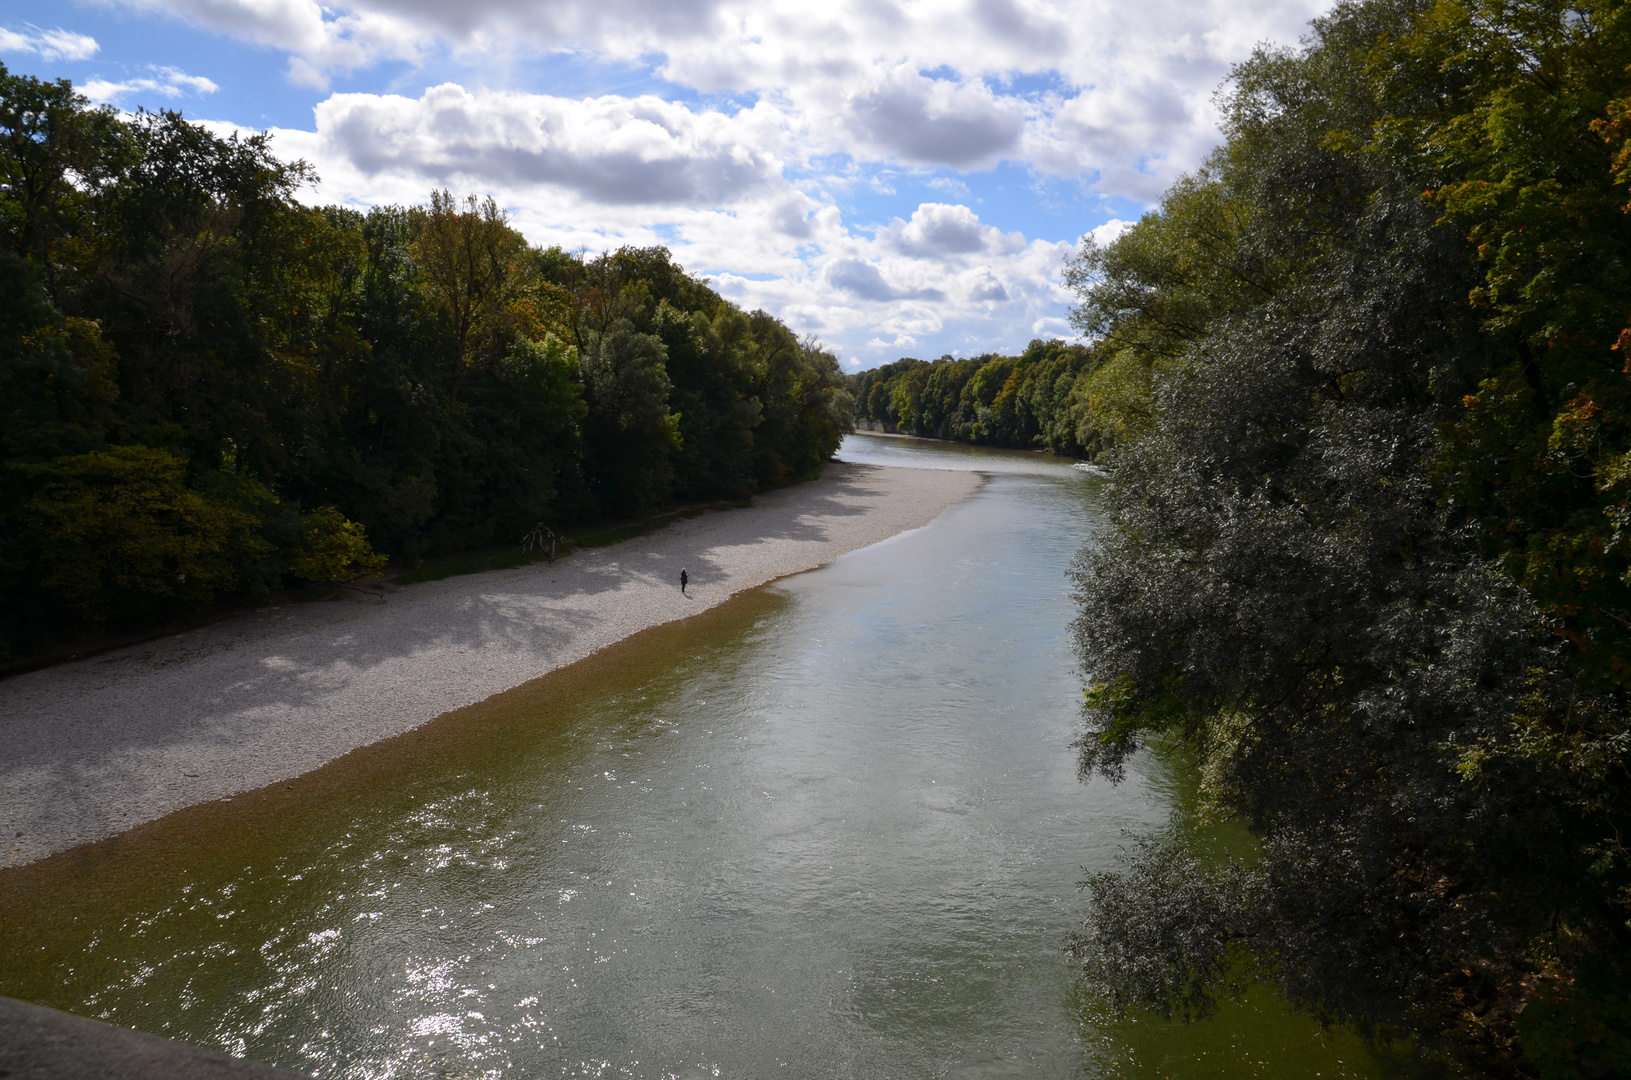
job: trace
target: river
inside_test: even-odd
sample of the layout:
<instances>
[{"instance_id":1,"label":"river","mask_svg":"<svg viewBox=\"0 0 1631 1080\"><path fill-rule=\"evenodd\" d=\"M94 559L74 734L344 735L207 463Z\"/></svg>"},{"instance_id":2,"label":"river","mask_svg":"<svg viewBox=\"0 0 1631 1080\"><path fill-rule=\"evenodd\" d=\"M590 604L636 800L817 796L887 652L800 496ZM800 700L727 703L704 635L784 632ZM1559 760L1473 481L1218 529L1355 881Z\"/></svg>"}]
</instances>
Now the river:
<instances>
[{"instance_id":1,"label":"river","mask_svg":"<svg viewBox=\"0 0 1631 1080\"><path fill-rule=\"evenodd\" d=\"M1265 992L1191 1027L1103 1016L1078 994L1063 944L1083 915L1082 876L1113 867L1130 834L1162 828L1184 794L1184 777L1146 756L1119 786L1077 780L1072 749L1080 692L1066 630L1073 613L1066 570L1096 525L1095 479L1051 457L855 435L844 442L844 460L981 471L983 486L930 525L624 642L586 661L284 785L186 811L109 841L0 874L0 992L329 1077L1125 1077L1382 1076L1386 1070L1353 1039L1291 1016Z\"/></svg>"}]
</instances>

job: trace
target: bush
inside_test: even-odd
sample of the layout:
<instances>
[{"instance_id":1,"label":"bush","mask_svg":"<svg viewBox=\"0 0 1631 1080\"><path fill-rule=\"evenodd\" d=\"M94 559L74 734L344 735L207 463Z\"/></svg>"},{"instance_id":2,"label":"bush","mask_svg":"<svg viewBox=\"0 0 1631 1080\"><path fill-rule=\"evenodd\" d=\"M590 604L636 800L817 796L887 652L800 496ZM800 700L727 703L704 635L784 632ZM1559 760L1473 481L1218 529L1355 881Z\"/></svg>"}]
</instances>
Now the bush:
<instances>
[{"instance_id":1,"label":"bush","mask_svg":"<svg viewBox=\"0 0 1631 1080\"><path fill-rule=\"evenodd\" d=\"M92 620L128 623L163 615L185 605L205 603L245 585L244 568L270 556L274 548L260 535L261 517L248 508L214 499L186 486L186 462L163 450L133 444L55 460L41 470L45 480L21 509L25 533L37 551L35 566L39 583L54 596ZM274 501L264 488L250 484L247 494L268 503Z\"/></svg>"}]
</instances>

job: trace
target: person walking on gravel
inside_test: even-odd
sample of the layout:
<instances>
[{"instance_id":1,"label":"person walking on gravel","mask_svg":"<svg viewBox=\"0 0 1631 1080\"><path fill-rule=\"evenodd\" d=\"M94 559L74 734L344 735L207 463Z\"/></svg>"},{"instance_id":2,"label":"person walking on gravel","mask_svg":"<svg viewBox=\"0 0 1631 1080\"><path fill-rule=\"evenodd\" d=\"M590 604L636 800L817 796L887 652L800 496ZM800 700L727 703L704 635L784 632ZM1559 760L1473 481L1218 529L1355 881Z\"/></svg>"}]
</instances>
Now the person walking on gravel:
<instances>
[{"instance_id":1,"label":"person walking on gravel","mask_svg":"<svg viewBox=\"0 0 1631 1080\"><path fill-rule=\"evenodd\" d=\"M680 574L680 582L682 593L682 595L686 595L686 588L689 580L687 570L682 567Z\"/></svg>"}]
</instances>

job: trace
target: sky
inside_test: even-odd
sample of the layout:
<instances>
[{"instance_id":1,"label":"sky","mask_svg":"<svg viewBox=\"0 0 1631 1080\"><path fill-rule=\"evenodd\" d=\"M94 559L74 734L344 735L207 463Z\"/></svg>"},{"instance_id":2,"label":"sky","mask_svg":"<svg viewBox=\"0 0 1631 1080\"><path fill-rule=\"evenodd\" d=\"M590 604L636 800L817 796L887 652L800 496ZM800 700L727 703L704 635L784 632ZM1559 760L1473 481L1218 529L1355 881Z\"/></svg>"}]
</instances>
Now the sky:
<instances>
[{"instance_id":1,"label":"sky","mask_svg":"<svg viewBox=\"0 0 1631 1080\"><path fill-rule=\"evenodd\" d=\"M358 206L425 203L432 188L494 196L531 242L593 253L626 245L668 245L678 262L747 310L763 308L832 349L850 371L900 358L1020 351L1032 338L1071 337L1061 268L1085 236L1111 240L1219 142L1216 95L1232 68L1260 44L1294 45L1326 3L1296 0L326 0L0 0L0 58L13 73L69 79L88 97L126 110L172 108L219 131L267 130L280 157L306 159L321 178L301 199Z\"/></svg>"}]
</instances>

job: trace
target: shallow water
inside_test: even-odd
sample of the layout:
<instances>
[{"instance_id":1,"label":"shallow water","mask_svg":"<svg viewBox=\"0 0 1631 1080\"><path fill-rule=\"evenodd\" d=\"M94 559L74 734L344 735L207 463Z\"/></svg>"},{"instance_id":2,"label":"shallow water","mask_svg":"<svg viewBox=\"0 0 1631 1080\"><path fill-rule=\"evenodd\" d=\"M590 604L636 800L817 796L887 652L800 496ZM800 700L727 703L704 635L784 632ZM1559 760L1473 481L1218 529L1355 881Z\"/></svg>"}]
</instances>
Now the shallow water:
<instances>
[{"instance_id":1,"label":"shallow water","mask_svg":"<svg viewBox=\"0 0 1631 1080\"><path fill-rule=\"evenodd\" d=\"M1072 995L1073 969L1060 947L1080 918L1082 873L1112 867L1127 832L1160 828L1182 786L1151 761L1120 786L1078 783L1071 749L1079 692L1065 631L1073 612L1064 571L1095 523L1094 480L1052 458L858 436L845 441L845 460L981 470L986 483L936 522L682 622L649 631L572 667L285 785L183 812L115 839L0 875L0 992L330 1077L602 1077L1375 1076L1382 1070L1349 1036L1324 1035L1262 994L1199 1026L1101 1020Z\"/></svg>"}]
</instances>

